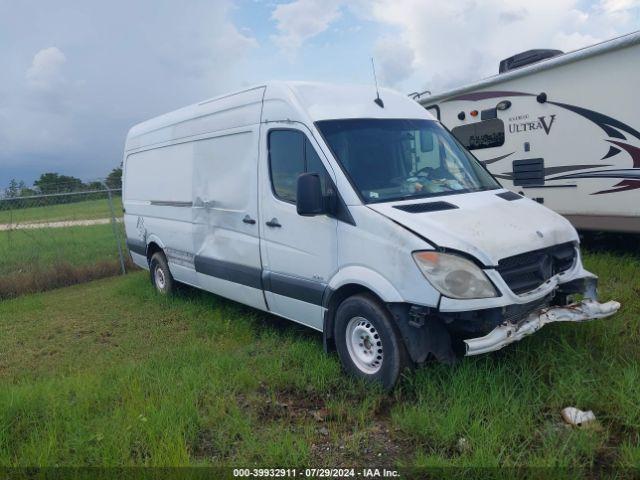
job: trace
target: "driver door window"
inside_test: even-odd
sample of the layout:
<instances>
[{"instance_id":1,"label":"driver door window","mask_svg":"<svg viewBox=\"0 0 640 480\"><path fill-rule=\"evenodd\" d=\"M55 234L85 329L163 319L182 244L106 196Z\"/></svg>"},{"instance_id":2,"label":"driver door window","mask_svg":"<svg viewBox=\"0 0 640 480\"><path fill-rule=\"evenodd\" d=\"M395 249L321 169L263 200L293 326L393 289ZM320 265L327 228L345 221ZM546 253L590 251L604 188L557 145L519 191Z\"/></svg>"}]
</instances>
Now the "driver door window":
<instances>
[{"instance_id":1,"label":"driver door window","mask_svg":"<svg viewBox=\"0 0 640 480\"><path fill-rule=\"evenodd\" d=\"M311 143L301 131L295 130L274 130L269 133L269 164L272 187L275 196L283 201L295 204L297 192L297 177L303 173L318 173L320 176L323 194L327 196L331 184L326 170Z\"/></svg>"}]
</instances>

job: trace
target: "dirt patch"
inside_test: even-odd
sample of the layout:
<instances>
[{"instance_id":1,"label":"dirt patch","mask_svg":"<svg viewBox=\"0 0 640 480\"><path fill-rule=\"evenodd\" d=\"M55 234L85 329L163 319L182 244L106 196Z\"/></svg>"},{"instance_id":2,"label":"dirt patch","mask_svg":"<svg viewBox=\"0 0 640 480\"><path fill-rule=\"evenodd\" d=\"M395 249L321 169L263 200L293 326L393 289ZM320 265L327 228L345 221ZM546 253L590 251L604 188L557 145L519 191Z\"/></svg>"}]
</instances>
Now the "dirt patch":
<instances>
[{"instance_id":1,"label":"dirt patch","mask_svg":"<svg viewBox=\"0 0 640 480\"><path fill-rule=\"evenodd\" d=\"M395 428L391 425L390 414L392 398L384 398L379 404L372 408L369 419L364 426L331 408L332 393L322 395L311 388L299 390L281 390L270 394L262 383L256 396L238 395L238 402L240 406L258 417L259 423L282 422L299 429L301 425L311 426L315 434L309 446L311 457L310 465L338 467L358 467L364 464L389 466L394 465L407 452L411 450L407 444L399 439Z\"/></svg>"},{"instance_id":2,"label":"dirt patch","mask_svg":"<svg viewBox=\"0 0 640 480\"><path fill-rule=\"evenodd\" d=\"M314 442L311 446L313 464L320 465L342 467L361 467L367 465L373 468L383 466L387 467L394 466L410 450L409 445L397 438L396 431L387 419L374 419L362 430L355 432L351 431L339 432L339 440L330 439Z\"/></svg>"},{"instance_id":3,"label":"dirt patch","mask_svg":"<svg viewBox=\"0 0 640 480\"><path fill-rule=\"evenodd\" d=\"M100 219L73 220L49 222L45 221L26 223L20 223L0 224L0 231L17 230L27 230L47 228L63 228L79 226L87 226L108 224L111 222L111 218L102 218ZM116 222L122 223L123 219L121 218L116 218Z\"/></svg>"},{"instance_id":4,"label":"dirt patch","mask_svg":"<svg viewBox=\"0 0 640 480\"><path fill-rule=\"evenodd\" d=\"M256 394L250 395L239 394L236 399L240 407L258 418L260 422L283 421L292 424L297 424L305 420L325 421L329 420L328 411L325 405L325 400L320 395L316 394L310 389L306 391L294 391L290 390L278 391L274 394L269 393L265 385L261 383Z\"/></svg>"},{"instance_id":5,"label":"dirt patch","mask_svg":"<svg viewBox=\"0 0 640 480\"><path fill-rule=\"evenodd\" d=\"M210 430L207 429L203 430L199 430L191 449L191 455L196 459L201 459L213 461L221 458L223 454L216 446L214 439Z\"/></svg>"}]
</instances>

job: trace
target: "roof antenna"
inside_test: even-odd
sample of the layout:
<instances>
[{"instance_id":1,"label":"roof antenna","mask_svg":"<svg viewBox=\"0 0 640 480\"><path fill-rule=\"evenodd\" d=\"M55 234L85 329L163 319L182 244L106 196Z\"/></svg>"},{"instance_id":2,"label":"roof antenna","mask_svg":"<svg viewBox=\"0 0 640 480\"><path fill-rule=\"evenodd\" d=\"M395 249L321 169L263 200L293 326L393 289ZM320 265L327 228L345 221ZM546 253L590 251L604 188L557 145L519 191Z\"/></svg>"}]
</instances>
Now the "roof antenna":
<instances>
[{"instance_id":1,"label":"roof antenna","mask_svg":"<svg viewBox=\"0 0 640 480\"><path fill-rule=\"evenodd\" d=\"M379 94L378 86L375 68L374 59L375 58L371 57L371 61L374 80L376 91L376 99L374 99L374 103L376 103L379 107L384 108L384 104Z\"/></svg>"}]
</instances>

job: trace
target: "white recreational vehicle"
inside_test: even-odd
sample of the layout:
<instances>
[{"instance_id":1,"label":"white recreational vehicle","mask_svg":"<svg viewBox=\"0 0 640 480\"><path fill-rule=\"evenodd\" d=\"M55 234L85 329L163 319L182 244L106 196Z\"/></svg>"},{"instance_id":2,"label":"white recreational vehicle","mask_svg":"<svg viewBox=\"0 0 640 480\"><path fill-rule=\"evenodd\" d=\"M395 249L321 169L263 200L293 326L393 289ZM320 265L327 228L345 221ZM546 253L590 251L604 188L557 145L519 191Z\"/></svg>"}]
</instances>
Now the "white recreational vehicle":
<instances>
[{"instance_id":1,"label":"white recreational vehicle","mask_svg":"<svg viewBox=\"0 0 640 480\"><path fill-rule=\"evenodd\" d=\"M134 263L151 271L151 280L160 293L170 293L176 281L188 284L295 321L322 332L326 349L335 347L347 372L392 386L405 366L422 363L430 356L449 362L462 355L473 355L499 349L554 321L583 321L609 316L619 309L618 302L599 303L595 297L596 278L582 268L576 232L567 220L535 202L503 189L491 176L427 111L405 96L384 89L378 98L371 87L335 86L306 83L273 83L205 101L134 126L127 136L124 159L124 200L127 241ZM584 294L584 300L571 305L572 294Z\"/></svg>"},{"instance_id":2,"label":"white recreational vehicle","mask_svg":"<svg viewBox=\"0 0 640 480\"><path fill-rule=\"evenodd\" d=\"M532 50L501 61L499 75L444 93L416 98L438 119L508 188L534 199L567 217L577 228L640 233L640 132L638 88L640 84L640 31L567 54L551 50Z\"/></svg>"}]
</instances>

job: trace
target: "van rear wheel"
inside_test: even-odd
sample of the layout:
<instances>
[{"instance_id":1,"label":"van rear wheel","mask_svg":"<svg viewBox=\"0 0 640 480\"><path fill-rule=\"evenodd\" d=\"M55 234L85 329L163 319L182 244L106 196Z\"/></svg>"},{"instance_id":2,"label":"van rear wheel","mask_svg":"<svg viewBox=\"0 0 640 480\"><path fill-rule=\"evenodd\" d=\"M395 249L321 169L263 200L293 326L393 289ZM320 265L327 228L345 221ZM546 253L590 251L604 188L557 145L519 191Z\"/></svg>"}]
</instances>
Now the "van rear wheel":
<instances>
[{"instance_id":1,"label":"van rear wheel","mask_svg":"<svg viewBox=\"0 0 640 480\"><path fill-rule=\"evenodd\" d=\"M162 252L157 252L152 255L149 265L150 269L151 281L159 294L166 295L170 295L173 293L175 286L175 282L168 266L168 263L165 256Z\"/></svg>"},{"instance_id":2,"label":"van rear wheel","mask_svg":"<svg viewBox=\"0 0 640 480\"><path fill-rule=\"evenodd\" d=\"M381 383L384 388L389 390L393 388L404 368L408 366L407 355L403 342L393 324L393 320L388 310L371 295L367 294L359 294L348 298L341 303L336 312L334 336L338 353L345 371L355 377L369 381Z\"/></svg>"}]
</instances>

